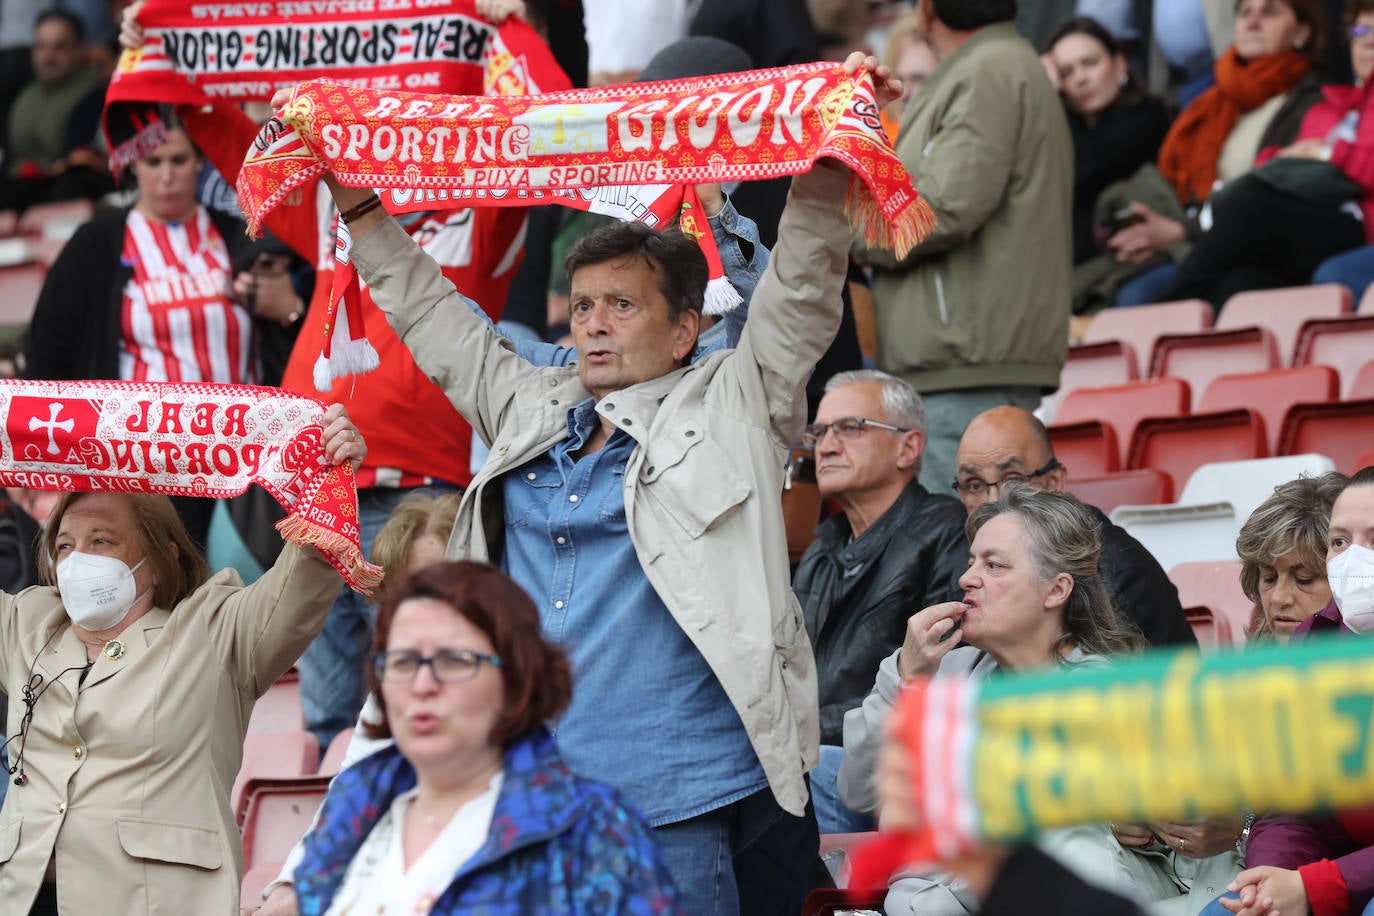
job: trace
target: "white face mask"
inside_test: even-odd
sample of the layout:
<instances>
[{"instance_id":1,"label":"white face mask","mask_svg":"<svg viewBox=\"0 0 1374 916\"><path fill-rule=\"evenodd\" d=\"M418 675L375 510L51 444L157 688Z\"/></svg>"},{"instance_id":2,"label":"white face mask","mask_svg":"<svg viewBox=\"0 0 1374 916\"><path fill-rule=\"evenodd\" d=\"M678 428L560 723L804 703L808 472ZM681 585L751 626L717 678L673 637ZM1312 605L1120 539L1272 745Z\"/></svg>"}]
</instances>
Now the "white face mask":
<instances>
[{"instance_id":1,"label":"white face mask","mask_svg":"<svg viewBox=\"0 0 1374 916\"><path fill-rule=\"evenodd\" d=\"M1333 597L1341 612L1343 621L1352 631L1362 634L1374 633L1374 550L1358 545L1351 545L1327 563L1327 576Z\"/></svg>"},{"instance_id":2,"label":"white face mask","mask_svg":"<svg viewBox=\"0 0 1374 916\"><path fill-rule=\"evenodd\" d=\"M73 623L88 630L99 631L113 628L123 621L135 603L152 590L137 595L134 573L146 561L146 557L131 569L119 558L88 554L73 551L58 563L56 570L59 590L65 609Z\"/></svg>"}]
</instances>

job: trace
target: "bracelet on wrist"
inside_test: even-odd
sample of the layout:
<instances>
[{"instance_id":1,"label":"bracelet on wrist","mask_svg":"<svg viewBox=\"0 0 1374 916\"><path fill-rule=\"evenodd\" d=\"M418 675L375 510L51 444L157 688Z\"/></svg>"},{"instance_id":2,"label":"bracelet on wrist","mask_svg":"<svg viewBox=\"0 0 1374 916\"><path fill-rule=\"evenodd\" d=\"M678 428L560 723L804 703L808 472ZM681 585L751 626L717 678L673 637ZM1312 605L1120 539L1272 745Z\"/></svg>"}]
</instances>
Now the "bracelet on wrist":
<instances>
[{"instance_id":1,"label":"bracelet on wrist","mask_svg":"<svg viewBox=\"0 0 1374 916\"><path fill-rule=\"evenodd\" d=\"M363 201L345 211L341 211L339 217L343 223L350 224L381 206L380 196L374 193Z\"/></svg>"}]
</instances>

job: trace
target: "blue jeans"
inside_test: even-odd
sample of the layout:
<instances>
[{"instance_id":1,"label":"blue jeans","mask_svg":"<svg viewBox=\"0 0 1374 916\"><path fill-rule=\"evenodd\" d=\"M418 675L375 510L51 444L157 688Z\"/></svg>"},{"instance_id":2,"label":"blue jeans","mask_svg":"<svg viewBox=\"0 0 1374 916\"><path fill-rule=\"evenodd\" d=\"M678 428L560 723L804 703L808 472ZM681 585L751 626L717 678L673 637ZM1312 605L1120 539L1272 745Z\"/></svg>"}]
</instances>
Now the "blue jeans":
<instances>
[{"instance_id":1,"label":"blue jeans","mask_svg":"<svg viewBox=\"0 0 1374 916\"><path fill-rule=\"evenodd\" d=\"M1357 304L1366 290L1374 281L1374 244L1347 251L1323 261L1317 268L1312 279L1313 284L1332 283L1339 283L1350 289Z\"/></svg>"},{"instance_id":2,"label":"blue jeans","mask_svg":"<svg viewBox=\"0 0 1374 916\"><path fill-rule=\"evenodd\" d=\"M866 832L877 829L876 821L871 815L859 813L847 807L839 796L837 786L838 769L843 757L843 747L821 744L819 764L809 774L818 827L821 834Z\"/></svg>"},{"instance_id":3,"label":"blue jeans","mask_svg":"<svg viewBox=\"0 0 1374 916\"><path fill-rule=\"evenodd\" d=\"M696 916L795 916L812 890L834 884L819 857L819 836L811 804L801 818L790 814L777 805L770 789L766 788L726 806L682 822L660 826L655 831L665 863L674 879L682 912Z\"/></svg>"},{"instance_id":4,"label":"blue jeans","mask_svg":"<svg viewBox=\"0 0 1374 916\"><path fill-rule=\"evenodd\" d=\"M1164 297L1172 282L1177 271L1177 264L1170 262L1156 267L1136 276L1118 287L1116 298L1116 307L1130 307L1156 303L1165 301Z\"/></svg>"},{"instance_id":5,"label":"blue jeans","mask_svg":"<svg viewBox=\"0 0 1374 916\"><path fill-rule=\"evenodd\" d=\"M354 725L364 699L364 666L370 650L377 610L375 605L345 585L336 598L323 629L297 662L300 678L301 698L307 729L317 737L322 755L338 732ZM370 554L374 538L403 497L413 490L394 488L371 488L358 491L361 547L365 557Z\"/></svg>"}]
</instances>

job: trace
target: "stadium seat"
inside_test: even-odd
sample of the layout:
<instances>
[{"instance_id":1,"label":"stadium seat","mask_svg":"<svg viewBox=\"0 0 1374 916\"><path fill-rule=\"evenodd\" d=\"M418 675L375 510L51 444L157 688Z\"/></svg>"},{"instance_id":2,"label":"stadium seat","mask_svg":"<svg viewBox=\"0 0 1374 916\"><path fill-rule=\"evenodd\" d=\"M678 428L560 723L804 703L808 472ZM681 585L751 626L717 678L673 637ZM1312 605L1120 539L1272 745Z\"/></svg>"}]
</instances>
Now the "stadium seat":
<instances>
[{"instance_id":1,"label":"stadium seat","mask_svg":"<svg viewBox=\"0 0 1374 916\"><path fill-rule=\"evenodd\" d=\"M299 674L293 668L276 681L256 703L248 728L248 733L292 731L304 729L305 723L300 696Z\"/></svg>"},{"instance_id":2,"label":"stadium seat","mask_svg":"<svg viewBox=\"0 0 1374 916\"><path fill-rule=\"evenodd\" d=\"M1374 285L1370 285L1362 295L1356 309L1356 314L1374 314Z\"/></svg>"},{"instance_id":3,"label":"stadium seat","mask_svg":"<svg viewBox=\"0 0 1374 916\"><path fill-rule=\"evenodd\" d=\"M1136 380L1139 376L1137 355L1132 344L1123 341L1113 340L1071 346L1067 352L1065 365L1061 374L1060 391L1120 384Z\"/></svg>"},{"instance_id":4,"label":"stadium seat","mask_svg":"<svg viewBox=\"0 0 1374 916\"><path fill-rule=\"evenodd\" d=\"M30 259L46 268L50 268L55 262L66 244L66 240L45 238L22 239L26 245Z\"/></svg>"},{"instance_id":5,"label":"stadium seat","mask_svg":"<svg viewBox=\"0 0 1374 916\"><path fill-rule=\"evenodd\" d=\"M252 913L262 907L262 891L276 879L284 863L279 861L273 862L260 862L246 870L241 886L240 906L243 911Z\"/></svg>"},{"instance_id":6,"label":"stadium seat","mask_svg":"<svg viewBox=\"0 0 1374 916\"><path fill-rule=\"evenodd\" d=\"M1374 466L1374 449L1357 457L1345 471L1351 476L1364 468Z\"/></svg>"},{"instance_id":7,"label":"stadium seat","mask_svg":"<svg viewBox=\"0 0 1374 916\"><path fill-rule=\"evenodd\" d=\"M1337 468L1328 456L1317 454L1289 455L1248 460L1205 463L1189 476L1178 498L1180 504L1204 504L1224 501L1231 504L1241 525L1259 505L1273 494L1275 487L1303 475L1315 477Z\"/></svg>"},{"instance_id":8,"label":"stadium seat","mask_svg":"<svg viewBox=\"0 0 1374 916\"><path fill-rule=\"evenodd\" d=\"M1069 424L1057 424L1047 427L1054 454L1064 467L1070 469L1072 474L1081 473L1088 475L1102 474L1116 471L1120 466L1120 449L1114 429L1105 422L1092 420Z\"/></svg>"},{"instance_id":9,"label":"stadium seat","mask_svg":"<svg viewBox=\"0 0 1374 916\"><path fill-rule=\"evenodd\" d=\"M1169 578L1178 589L1180 601L1185 608L1206 607L1225 621L1233 642L1243 645L1250 627L1251 618L1255 610L1254 606L1242 591L1239 581L1242 563L1238 560L1231 560L1179 563L1168 569Z\"/></svg>"},{"instance_id":10,"label":"stadium seat","mask_svg":"<svg viewBox=\"0 0 1374 916\"><path fill-rule=\"evenodd\" d=\"M1145 418L1137 427L1128 453L1127 469L1154 468L1168 474L1177 488L1201 465L1216 460L1239 460L1267 457L1268 448L1263 419L1257 412L1246 408L1189 416Z\"/></svg>"},{"instance_id":11,"label":"stadium seat","mask_svg":"<svg viewBox=\"0 0 1374 916\"><path fill-rule=\"evenodd\" d=\"M91 201L81 199L35 205L26 210L19 219L18 231L25 235L64 240L70 238L77 228L90 219L94 211L94 206Z\"/></svg>"},{"instance_id":12,"label":"stadium seat","mask_svg":"<svg viewBox=\"0 0 1374 916\"><path fill-rule=\"evenodd\" d=\"M1186 380L1192 388L1194 410L1208 384L1220 375L1263 371L1280 367L1274 336L1266 328L1252 327L1187 335L1162 335L1156 343L1150 374L1150 378L1171 377Z\"/></svg>"},{"instance_id":13,"label":"stadium seat","mask_svg":"<svg viewBox=\"0 0 1374 916\"><path fill-rule=\"evenodd\" d=\"M350 742L354 733L354 728L348 728L338 733L332 740L319 766L319 774L332 776L337 774L341 768Z\"/></svg>"},{"instance_id":14,"label":"stadium seat","mask_svg":"<svg viewBox=\"0 0 1374 916\"><path fill-rule=\"evenodd\" d=\"M14 235L18 232L18 227L19 219L17 211L10 209L0 210L0 238L8 237Z\"/></svg>"},{"instance_id":15,"label":"stadium seat","mask_svg":"<svg viewBox=\"0 0 1374 916\"><path fill-rule=\"evenodd\" d=\"M1279 440L1279 450L1281 454L1317 453L1329 456L1339 468L1349 467L1359 456L1374 447L1374 398L1356 401L1318 404L1300 404L1292 406L1286 415Z\"/></svg>"},{"instance_id":16,"label":"stadium seat","mask_svg":"<svg viewBox=\"0 0 1374 916\"><path fill-rule=\"evenodd\" d=\"M1349 387L1342 396L1347 400L1358 400L1374 398L1374 359L1360 367Z\"/></svg>"},{"instance_id":17,"label":"stadium seat","mask_svg":"<svg viewBox=\"0 0 1374 916\"><path fill-rule=\"evenodd\" d=\"M1235 294L1224 304L1217 317L1215 327L1218 331L1252 327L1264 327L1274 335L1281 365L1290 365L1302 324L1309 319L1335 317L1351 312L1352 298L1350 290L1340 283L1315 285L1243 292Z\"/></svg>"},{"instance_id":18,"label":"stadium seat","mask_svg":"<svg viewBox=\"0 0 1374 916\"><path fill-rule=\"evenodd\" d=\"M1097 508L1108 515L1120 505L1152 505L1168 503L1172 500L1173 492L1172 483L1168 476L1162 472L1151 468L1090 475L1068 474L1065 486L1067 490L1084 502Z\"/></svg>"},{"instance_id":19,"label":"stadium seat","mask_svg":"<svg viewBox=\"0 0 1374 916\"><path fill-rule=\"evenodd\" d=\"M1232 507L1227 501L1200 505L1120 506L1111 515L1111 521L1125 529L1148 550L1166 571L1179 563L1202 560L1235 560L1235 534L1239 525Z\"/></svg>"},{"instance_id":20,"label":"stadium seat","mask_svg":"<svg viewBox=\"0 0 1374 916\"><path fill-rule=\"evenodd\" d=\"M1352 398L1351 390L1360 369L1374 354L1374 315L1352 315L1338 318L1313 319L1304 323L1300 331L1293 362L1294 366L1327 365L1336 370L1342 383L1342 397Z\"/></svg>"},{"instance_id":21,"label":"stadium seat","mask_svg":"<svg viewBox=\"0 0 1374 916\"><path fill-rule=\"evenodd\" d=\"M328 789L329 777L315 775L292 778L250 780L245 787L242 805L242 840L245 869L250 869L262 862L285 861L294 845L310 827Z\"/></svg>"},{"instance_id":22,"label":"stadium seat","mask_svg":"<svg viewBox=\"0 0 1374 916\"><path fill-rule=\"evenodd\" d=\"M1287 409L1295 403L1332 401L1338 399L1339 379L1336 370L1326 365L1311 365L1292 368L1271 370L1264 372L1218 376L1208 386L1196 408L1200 414L1252 407L1264 418L1270 452L1275 453L1282 421Z\"/></svg>"},{"instance_id":23,"label":"stadium seat","mask_svg":"<svg viewBox=\"0 0 1374 916\"><path fill-rule=\"evenodd\" d=\"M1155 341L1162 334L1201 332L1212 327L1214 318L1213 308L1201 298L1127 308L1109 308L1095 314L1083 336L1083 343L1096 343L1109 340L1128 341L1134 349L1138 360L1137 377L1146 377L1150 367Z\"/></svg>"},{"instance_id":24,"label":"stadium seat","mask_svg":"<svg viewBox=\"0 0 1374 916\"><path fill-rule=\"evenodd\" d=\"M1172 417L1189 413L1190 393L1188 384L1173 377L1132 382L1122 385L1080 389L1068 393L1059 407L1056 417L1056 427L1091 421L1100 421L1112 427L1119 447L1124 450L1129 444L1137 424L1145 417ZM1108 467L1076 467L1064 462L1071 472L1098 473L1115 470L1123 466L1124 455L1119 453L1118 464ZM1052 432L1051 438L1058 454L1058 442Z\"/></svg>"},{"instance_id":25,"label":"stadium seat","mask_svg":"<svg viewBox=\"0 0 1374 916\"><path fill-rule=\"evenodd\" d=\"M821 520L822 500L815 477L814 452L799 445L792 448L789 458L782 496L782 507L790 562L794 564L798 562L815 538L815 530Z\"/></svg>"},{"instance_id":26,"label":"stadium seat","mask_svg":"<svg viewBox=\"0 0 1374 916\"><path fill-rule=\"evenodd\" d=\"M46 276L46 268L40 264L31 262L0 268L0 325L27 325L31 319Z\"/></svg>"},{"instance_id":27,"label":"stadium seat","mask_svg":"<svg viewBox=\"0 0 1374 916\"><path fill-rule=\"evenodd\" d=\"M290 778L316 774L319 762L319 746L312 732L298 731L249 733L245 738L242 764L231 792L231 809L241 816L247 784L254 779Z\"/></svg>"},{"instance_id":28,"label":"stadium seat","mask_svg":"<svg viewBox=\"0 0 1374 916\"><path fill-rule=\"evenodd\" d=\"M1236 643L1229 622L1225 616L1207 607L1184 607L1185 616L1199 645L1200 652L1206 654L1231 649Z\"/></svg>"}]
</instances>

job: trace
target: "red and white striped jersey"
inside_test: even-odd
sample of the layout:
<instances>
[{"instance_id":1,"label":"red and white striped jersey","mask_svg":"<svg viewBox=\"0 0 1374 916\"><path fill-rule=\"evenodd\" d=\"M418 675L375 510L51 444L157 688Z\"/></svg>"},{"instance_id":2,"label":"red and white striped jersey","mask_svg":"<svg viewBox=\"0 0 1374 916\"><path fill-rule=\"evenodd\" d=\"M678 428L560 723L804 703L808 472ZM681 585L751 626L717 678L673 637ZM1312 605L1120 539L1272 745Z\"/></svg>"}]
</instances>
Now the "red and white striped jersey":
<instances>
[{"instance_id":1,"label":"red and white striped jersey","mask_svg":"<svg viewBox=\"0 0 1374 916\"><path fill-rule=\"evenodd\" d=\"M233 300L231 266L228 248L203 207L198 207L194 219L179 224L154 222L135 209L128 214L123 252L124 261L132 266L133 274L125 289L122 303L119 372L122 380L251 384L252 316Z\"/></svg>"}]
</instances>

